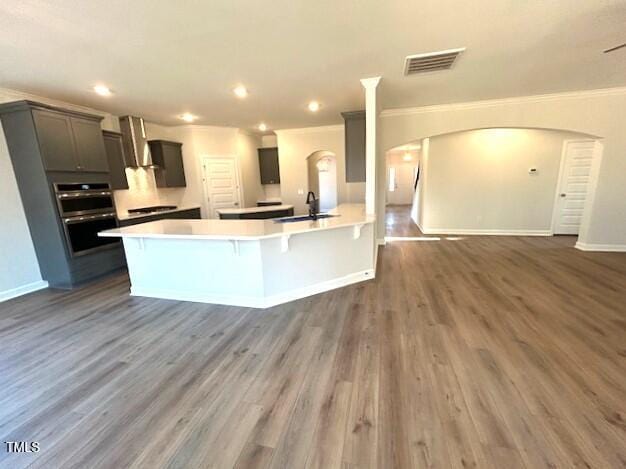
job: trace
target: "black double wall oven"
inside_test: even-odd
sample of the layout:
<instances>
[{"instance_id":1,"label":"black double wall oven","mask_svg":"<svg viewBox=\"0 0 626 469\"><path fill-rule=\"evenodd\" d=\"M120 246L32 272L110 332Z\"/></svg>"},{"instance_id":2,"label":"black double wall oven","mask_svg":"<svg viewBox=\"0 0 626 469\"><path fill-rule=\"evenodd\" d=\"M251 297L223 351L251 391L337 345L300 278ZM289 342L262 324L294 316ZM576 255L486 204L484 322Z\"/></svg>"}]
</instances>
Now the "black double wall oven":
<instances>
[{"instance_id":1,"label":"black double wall oven","mask_svg":"<svg viewBox=\"0 0 626 469\"><path fill-rule=\"evenodd\" d=\"M109 182L99 183L53 183L56 200L69 252L72 257L84 255L96 251L109 248L119 244L119 238L103 238L98 236L99 231L116 228L118 224L112 191Z\"/></svg>"}]
</instances>

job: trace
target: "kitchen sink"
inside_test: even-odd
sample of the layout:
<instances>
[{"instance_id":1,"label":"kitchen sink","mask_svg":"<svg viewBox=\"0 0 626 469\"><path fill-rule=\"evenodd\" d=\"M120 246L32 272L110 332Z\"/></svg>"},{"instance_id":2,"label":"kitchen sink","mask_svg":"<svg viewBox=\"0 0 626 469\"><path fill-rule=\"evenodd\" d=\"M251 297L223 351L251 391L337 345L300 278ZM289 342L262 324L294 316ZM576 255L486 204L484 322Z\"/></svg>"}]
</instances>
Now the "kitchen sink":
<instances>
[{"instance_id":1,"label":"kitchen sink","mask_svg":"<svg viewBox=\"0 0 626 469\"><path fill-rule=\"evenodd\" d=\"M276 223L286 223L306 221L315 221L315 219L321 219L330 218L340 216L326 213L320 213L316 215L316 218L314 218L308 215L296 216L279 218L273 221Z\"/></svg>"}]
</instances>

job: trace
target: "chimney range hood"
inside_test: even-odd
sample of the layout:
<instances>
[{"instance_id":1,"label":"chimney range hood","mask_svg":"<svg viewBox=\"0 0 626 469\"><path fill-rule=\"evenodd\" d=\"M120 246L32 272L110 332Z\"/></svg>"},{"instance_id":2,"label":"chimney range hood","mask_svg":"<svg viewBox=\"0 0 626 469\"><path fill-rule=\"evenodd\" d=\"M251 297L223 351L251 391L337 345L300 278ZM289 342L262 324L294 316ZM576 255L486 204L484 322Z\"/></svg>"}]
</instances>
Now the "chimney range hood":
<instances>
[{"instance_id":1,"label":"chimney range hood","mask_svg":"<svg viewBox=\"0 0 626 469\"><path fill-rule=\"evenodd\" d=\"M129 116L120 117L120 129L122 134L122 138L128 161L127 167L140 168L153 168L157 167L153 163L148 143L143 119L139 117Z\"/></svg>"}]
</instances>

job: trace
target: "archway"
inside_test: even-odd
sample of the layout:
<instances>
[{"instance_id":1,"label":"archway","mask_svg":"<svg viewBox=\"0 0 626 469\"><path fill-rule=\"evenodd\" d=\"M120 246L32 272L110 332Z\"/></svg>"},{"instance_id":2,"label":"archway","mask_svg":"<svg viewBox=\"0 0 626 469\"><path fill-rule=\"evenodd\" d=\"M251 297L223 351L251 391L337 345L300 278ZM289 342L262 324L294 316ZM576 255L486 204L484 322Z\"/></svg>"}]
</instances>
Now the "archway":
<instances>
[{"instance_id":1,"label":"archway","mask_svg":"<svg viewBox=\"0 0 626 469\"><path fill-rule=\"evenodd\" d=\"M596 137L567 130L507 127L503 128L484 128L438 134L411 143L420 144L424 150L420 156L420 179L416 185L411 216L422 234L484 235L495 234L499 235L544 236L555 234L577 235L583 230L588 214L594 181L593 165L599 165L601 148ZM584 162L577 155L574 170L568 170L569 152L576 144L578 152L587 151ZM388 217L386 204L378 204L382 214L383 223Z\"/></svg>"},{"instance_id":2,"label":"archway","mask_svg":"<svg viewBox=\"0 0 626 469\"><path fill-rule=\"evenodd\" d=\"M338 194L337 167L336 155L332 152L325 150L320 150L313 153L307 157L308 184L309 190L315 193L319 201L319 211L326 211L337 207Z\"/></svg>"}]
</instances>

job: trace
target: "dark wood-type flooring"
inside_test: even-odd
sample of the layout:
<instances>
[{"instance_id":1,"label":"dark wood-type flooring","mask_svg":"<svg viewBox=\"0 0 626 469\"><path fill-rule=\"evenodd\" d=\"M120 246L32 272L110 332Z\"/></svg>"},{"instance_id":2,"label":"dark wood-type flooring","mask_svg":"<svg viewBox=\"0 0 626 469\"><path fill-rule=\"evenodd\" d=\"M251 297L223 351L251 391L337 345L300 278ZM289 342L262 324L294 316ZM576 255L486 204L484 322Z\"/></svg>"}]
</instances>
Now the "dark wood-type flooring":
<instances>
[{"instance_id":1,"label":"dark wood-type flooring","mask_svg":"<svg viewBox=\"0 0 626 469\"><path fill-rule=\"evenodd\" d=\"M380 250L377 279L265 310L129 297L127 276L118 275L70 292L45 290L0 304L0 441L38 441L39 453L10 454L0 450L0 467L83 468L239 468L262 467L285 468L458 468L625 467L626 457L626 254L581 252L572 248L573 238L489 237L442 237L438 240L393 242ZM390 235L417 236L402 208L389 212Z\"/></svg>"}]
</instances>

